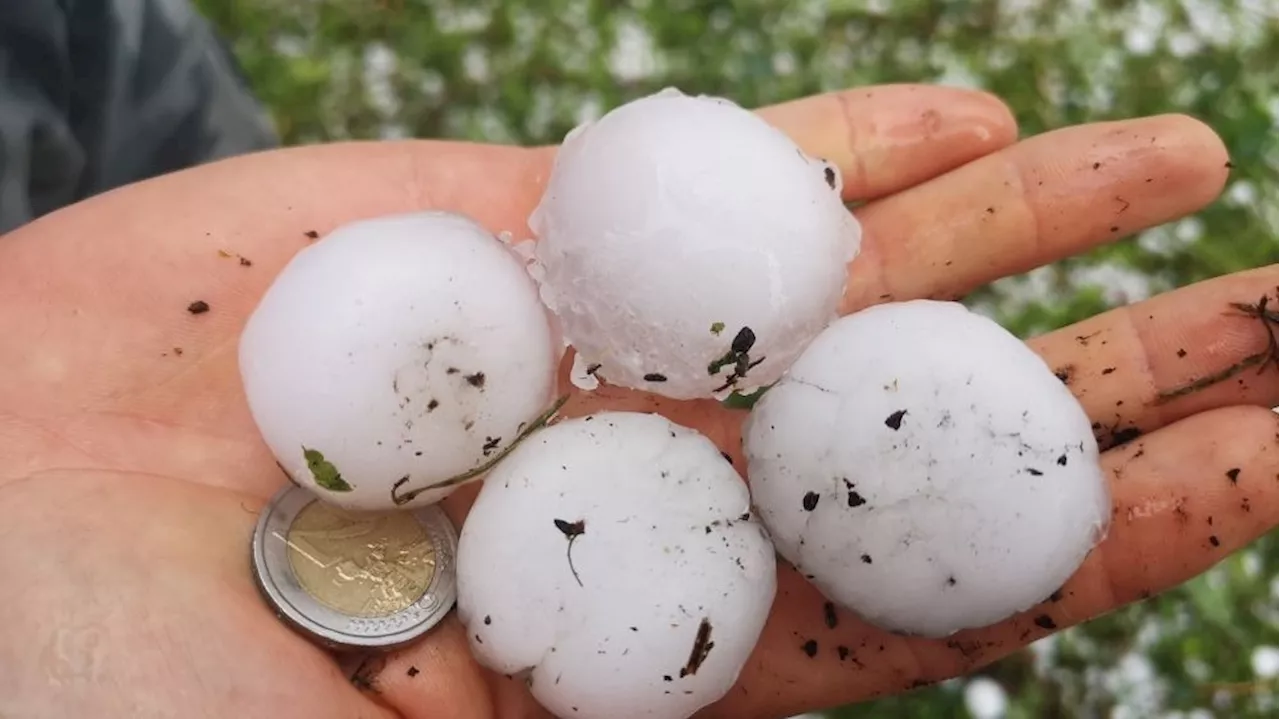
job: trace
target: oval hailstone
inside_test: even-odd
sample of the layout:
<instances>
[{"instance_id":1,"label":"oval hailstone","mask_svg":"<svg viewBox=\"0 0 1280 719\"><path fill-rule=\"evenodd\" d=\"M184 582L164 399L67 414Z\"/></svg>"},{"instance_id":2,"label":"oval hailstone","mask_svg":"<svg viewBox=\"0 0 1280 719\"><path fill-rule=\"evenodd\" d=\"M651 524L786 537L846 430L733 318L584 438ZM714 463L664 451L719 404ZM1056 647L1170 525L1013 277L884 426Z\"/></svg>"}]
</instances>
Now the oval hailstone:
<instances>
[{"instance_id":1,"label":"oval hailstone","mask_svg":"<svg viewBox=\"0 0 1280 719\"><path fill-rule=\"evenodd\" d=\"M841 175L825 161L808 158L787 136L750 112L722 98L690 97L671 88L622 106L570 133L559 151L544 195L528 222L538 240L532 251L544 301L560 319L567 339L577 352L573 382L592 389L596 379L680 399L722 397L735 390L747 392L775 381L808 341L835 317L846 283L846 266L859 251L861 228L841 200Z\"/></svg>"},{"instance_id":2,"label":"oval hailstone","mask_svg":"<svg viewBox=\"0 0 1280 719\"><path fill-rule=\"evenodd\" d=\"M467 628L473 654L485 666L506 674L525 673L535 699L560 717L683 718L723 696L731 688L760 635L775 593L776 567L772 546L763 527L752 517L746 485L710 439L657 415L623 412L610 412L559 422L537 433L516 449L489 475L461 531L457 565L459 616Z\"/></svg>"},{"instance_id":3,"label":"oval hailstone","mask_svg":"<svg viewBox=\"0 0 1280 719\"><path fill-rule=\"evenodd\" d=\"M440 211L373 218L344 225L297 254L275 279L244 327L239 352L243 385L252 415L265 441L287 474L331 503L351 509L370 510L417 506L438 501L457 487L453 484L413 493L478 469L496 458L546 411L555 391L557 363L564 349L523 262L502 242L468 218Z\"/></svg>"},{"instance_id":4,"label":"oval hailstone","mask_svg":"<svg viewBox=\"0 0 1280 719\"><path fill-rule=\"evenodd\" d=\"M916 301L873 307L837 321L813 341L784 378L755 405L743 434L752 496L781 553L831 599L885 629L933 637L998 622L1045 599L1066 581L1105 532L1110 513L1110 501L1089 419L1071 393L1035 353L997 324L952 302Z\"/></svg>"}]
</instances>

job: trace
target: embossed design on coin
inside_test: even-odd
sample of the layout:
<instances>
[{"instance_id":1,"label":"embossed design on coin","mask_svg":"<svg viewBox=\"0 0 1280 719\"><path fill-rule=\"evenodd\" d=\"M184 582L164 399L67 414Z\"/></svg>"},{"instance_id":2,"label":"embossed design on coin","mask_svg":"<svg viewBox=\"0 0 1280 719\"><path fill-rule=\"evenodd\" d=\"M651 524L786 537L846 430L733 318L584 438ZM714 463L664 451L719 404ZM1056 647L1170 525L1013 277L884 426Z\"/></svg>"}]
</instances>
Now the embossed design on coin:
<instances>
[{"instance_id":1,"label":"embossed design on coin","mask_svg":"<svg viewBox=\"0 0 1280 719\"><path fill-rule=\"evenodd\" d=\"M261 514L253 539L252 551L255 579L267 600L283 620L312 639L332 648L389 648L406 644L429 630L452 608L455 598L454 558L457 540L456 530L438 506L388 512L352 512L318 500L310 491L291 486L277 494Z\"/></svg>"},{"instance_id":2,"label":"embossed design on coin","mask_svg":"<svg viewBox=\"0 0 1280 719\"><path fill-rule=\"evenodd\" d=\"M422 596L434 573L435 552L424 530L412 516L402 513L357 514L319 502L313 502L302 510L293 521L286 539L290 564L301 585L316 599L332 609L354 617L384 617L406 609Z\"/></svg>"}]
</instances>

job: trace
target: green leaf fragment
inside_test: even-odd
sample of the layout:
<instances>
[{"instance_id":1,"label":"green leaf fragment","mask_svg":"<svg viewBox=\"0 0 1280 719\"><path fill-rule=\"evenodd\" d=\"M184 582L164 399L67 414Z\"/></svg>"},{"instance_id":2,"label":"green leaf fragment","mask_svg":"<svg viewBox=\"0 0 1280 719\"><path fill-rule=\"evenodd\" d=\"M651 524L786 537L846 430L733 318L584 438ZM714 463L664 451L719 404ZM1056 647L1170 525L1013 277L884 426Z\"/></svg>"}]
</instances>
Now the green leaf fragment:
<instances>
[{"instance_id":1,"label":"green leaf fragment","mask_svg":"<svg viewBox=\"0 0 1280 719\"><path fill-rule=\"evenodd\" d=\"M773 385L767 385L747 394L743 394L737 391L733 392L722 401L722 406L729 409L751 410L768 389Z\"/></svg>"},{"instance_id":2,"label":"green leaf fragment","mask_svg":"<svg viewBox=\"0 0 1280 719\"><path fill-rule=\"evenodd\" d=\"M710 330L712 334L717 336L721 334L724 330L726 326L724 322L715 322L711 325Z\"/></svg>"},{"instance_id":3,"label":"green leaf fragment","mask_svg":"<svg viewBox=\"0 0 1280 719\"><path fill-rule=\"evenodd\" d=\"M354 488L343 478L335 466L325 458L322 452L304 447L303 451L304 457L317 485L327 490L339 492L348 492Z\"/></svg>"}]
</instances>

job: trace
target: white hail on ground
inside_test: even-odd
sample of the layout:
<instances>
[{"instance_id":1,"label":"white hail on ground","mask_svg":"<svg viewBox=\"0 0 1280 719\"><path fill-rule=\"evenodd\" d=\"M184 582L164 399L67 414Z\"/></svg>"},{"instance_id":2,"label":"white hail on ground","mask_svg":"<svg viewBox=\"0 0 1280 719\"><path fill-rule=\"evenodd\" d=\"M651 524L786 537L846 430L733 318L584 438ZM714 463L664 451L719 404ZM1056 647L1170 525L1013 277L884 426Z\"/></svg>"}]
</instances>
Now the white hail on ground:
<instances>
[{"instance_id":1,"label":"white hail on ground","mask_svg":"<svg viewBox=\"0 0 1280 719\"><path fill-rule=\"evenodd\" d=\"M1111 506L1090 421L1078 402L1040 357L999 325L954 303L922 300L874 307L840 319L816 338L785 376L755 405L743 433L752 496L780 552L832 600L879 626L900 632L937 637L966 628L992 624L1046 599L1067 580L1106 531Z\"/></svg>"},{"instance_id":2,"label":"white hail on ground","mask_svg":"<svg viewBox=\"0 0 1280 719\"><path fill-rule=\"evenodd\" d=\"M416 506L436 502L458 485L437 486L479 468L497 457L547 410L554 397L556 369L564 349L523 262L502 242L470 219L449 213L425 212L368 219L342 226L297 254L274 280L243 329L239 358L246 398L261 434L287 475L335 505L366 510ZM415 499L398 505L392 491Z\"/></svg>"}]
</instances>

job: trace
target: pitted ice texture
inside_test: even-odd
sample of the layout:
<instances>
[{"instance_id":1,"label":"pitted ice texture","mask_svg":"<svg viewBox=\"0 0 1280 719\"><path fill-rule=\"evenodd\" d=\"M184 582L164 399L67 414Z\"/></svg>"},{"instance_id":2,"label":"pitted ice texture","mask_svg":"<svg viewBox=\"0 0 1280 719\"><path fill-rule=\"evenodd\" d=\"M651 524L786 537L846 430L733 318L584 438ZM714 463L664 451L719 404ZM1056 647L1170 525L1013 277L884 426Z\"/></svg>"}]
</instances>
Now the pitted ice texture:
<instances>
[{"instance_id":1,"label":"pitted ice texture","mask_svg":"<svg viewBox=\"0 0 1280 719\"><path fill-rule=\"evenodd\" d=\"M260 433L286 473L328 502L351 509L375 510L429 504L452 492L457 485L439 486L400 506L392 498L466 474L495 458L553 402L556 367L564 349L523 262L502 242L470 219L449 213L427 212L375 218L342 226L297 254L274 280L243 329L239 355L244 391Z\"/></svg>"},{"instance_id":2,"label":"pitted ice texture","mask_svg":"<svg viewBox=\"0 0 1280 719\"><path fill-rule=\"evenodd\" d=\"M877 306L838 320L814 340L784 378L755 405L743 434L754 501L780 552L831 599L885 629L933 637L995 623L1045 600L1069 578L1106 531L1111 505L1091 424L1079 403L1039 356L999 325L955 303L923 300Z\"/></svg>"},{"instance_id":3,"label":"pitted ice texture","mask_svg":"<svg viewBox=\"0 0 1280 719\"><path fill-rule=\"evenodd\" d=\"M537 701L559 717L684 719L729 691L761 633L775 592L776 560L765 530L751 514L746 485L711 440L651 413L606 412L549 426L520 445L489 475L462 529L458 557L458 607L475 657L486 667L511 675L524 674Z\"/></svg>"},{"instance_id":4,"label":"pitted ice texture","mask_svg":"<svg viewBox=\"0 0 1280 719\"><path fill-rule=\"evenodd\" d=\"M723 397L733 391L748 392L775 381L809 341L835 317L846 283L846 266L860 250L861 228L841 200L841 174L824 160L808 158L788 137L752 113L724 99L688 95L669 89L616 108L597 121L574 129L561 147L543 197L529 220L537 240L533 251L543 299L561 320L566 338L577 351L574 382L591 389L597 380L680 399Z\"/></svg>"}]
</instances>

